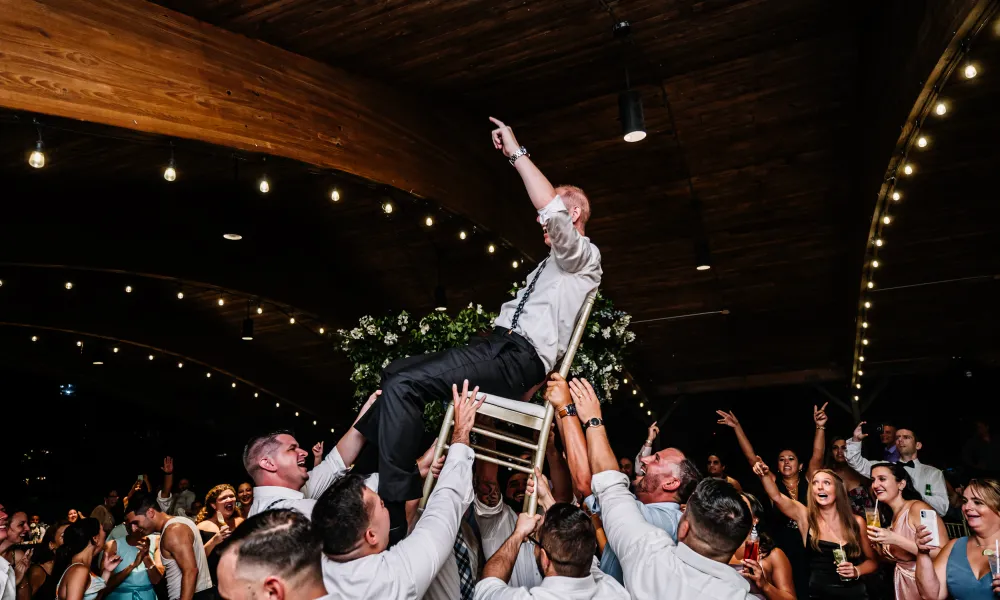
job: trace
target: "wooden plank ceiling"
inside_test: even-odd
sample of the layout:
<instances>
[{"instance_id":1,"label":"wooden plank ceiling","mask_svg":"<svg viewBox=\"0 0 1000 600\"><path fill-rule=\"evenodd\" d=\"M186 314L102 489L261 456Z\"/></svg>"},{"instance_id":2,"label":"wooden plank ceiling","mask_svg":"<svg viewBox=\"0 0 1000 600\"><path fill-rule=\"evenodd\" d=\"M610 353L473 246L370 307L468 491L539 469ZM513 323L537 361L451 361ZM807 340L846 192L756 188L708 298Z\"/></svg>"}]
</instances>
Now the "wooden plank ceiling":
<instances>
[{"instance_id":1,"label":"wooden plank ceiling","mask_svg":"<svg viewBox=\"0 0 1000 600\"><path fill-rule=\"evenodd\" d=\"M612 20L597 0L384 2L366 3L326 0L161 0L161 4L233 31L445 101L461 103L469 113L505 117L551 178L580 185L591 195L594 215L587 232L603 248L607 292L638 321L727 309L730 315L637 325L641 345L636 368L650 384L822 367L842 362L850 340L850 292L846 218L854 216L860 199L849 197L847 167L857 98L859 5L816 2L773 3L738 1L688 2L634 1L613 3L615 14L632 22L637 49L630 53L632 82L644 93L648 139L633 146L620 141L616 96L623 83L623 50L611 35ZM698 228L688 187L687 169L703 209L714 266L709 273L696 272L693 233ZM662 94L665 89L675 117L678 146Z\"/></svg>"}]
</instances>

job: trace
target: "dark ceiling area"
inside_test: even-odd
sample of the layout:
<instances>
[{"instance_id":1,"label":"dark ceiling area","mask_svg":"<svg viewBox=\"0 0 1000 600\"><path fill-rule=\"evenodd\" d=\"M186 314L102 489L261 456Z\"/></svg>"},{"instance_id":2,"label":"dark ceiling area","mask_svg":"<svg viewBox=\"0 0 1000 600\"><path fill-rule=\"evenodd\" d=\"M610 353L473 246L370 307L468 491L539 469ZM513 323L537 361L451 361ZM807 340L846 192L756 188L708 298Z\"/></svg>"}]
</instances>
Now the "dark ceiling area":
<instances>
[{"instance_id":1,"label":"dark ceiling area","mask_svg":"<svg viewBox=\"0 0 1000 600\"><path fill-rule=\"evenodd\" d=\"M632 317L637 341L626 366L659 415L684 394L795 384L819 384L846 400L866 230L892 146L921 87L951 38L926 24L952 22L961 2L822 2L562 0L505 1L159 0L157 10L173 11L408 92L483 129L468 134L489 145L489 114L507 120L550 180L582 186L593 203L587 233L603 252L603 292ZM178 401L191 410L224 397L247 411L297 410L324 431L345 426L354 412L349 364L337 349L334 330L351 327L363 315L403 309L421 315L435 307L435 288L444 286L451 311L473 302L495 310L545 251L526 195L505 198L503 213L523 219L516 248L485 224L399 189L281 158L40 114L0 111L0 281L0 352L8 369L49 376L69 375L118 397L153 403ZM918 172L894 210L878 284L866 376L885 377L947 367L953 357L996 365L999 320L992 309L1000 298L1000 220L991 175L999 158L1000 39L987 29L975 45L980 77L949 82L944 92L954 111L926 125L931 145L914 159ZM632 86L643 93L647 139L630 145L621 139L617 99L628 63ZM37 118L49 160L44 169L30 169L25 158L37 139ZM631 21L634 45L624 45L612 37L612 16ZM712 269L696 271L696 246L706 241ZM96 376L91 353L120 349ZM249 311L255 320L255 340L241 341L240 328ZM179 177L170 184L160 176L173 152ZM617 401L642 418L628 389ZM484 199L480 189L462 190L470 206ZM272 190L260 194L257 180L266 175Z\"/></svg>"}]
</instances>

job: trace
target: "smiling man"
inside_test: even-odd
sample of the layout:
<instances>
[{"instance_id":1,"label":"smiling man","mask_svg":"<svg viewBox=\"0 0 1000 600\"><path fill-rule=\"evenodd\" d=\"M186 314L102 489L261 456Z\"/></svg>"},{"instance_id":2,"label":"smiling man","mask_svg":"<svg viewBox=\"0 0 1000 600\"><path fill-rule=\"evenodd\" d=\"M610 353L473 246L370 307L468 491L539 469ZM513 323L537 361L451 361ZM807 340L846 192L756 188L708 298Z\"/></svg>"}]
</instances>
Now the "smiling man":
<instances>
[{"instance_id":1,"label":"smiling man","mask_svg":"<svg viewBox=\"0 0 1000 600\"><path fill-rule=\"evenodd\" d=\"M296 510L310 518L316 501L337 478L341 476L356 459L365 442L360 432L351 427L325 459L310 472L305 465L310 452L300 446L295 437L288 431L278 431L255 437L248 442L243 453L243 465L254 482L252 492L253 502L247 518L268 510L281 508ZM382 392L377 391L369 397L356 419L362 418Z\"/></svg>"}]
</instances>

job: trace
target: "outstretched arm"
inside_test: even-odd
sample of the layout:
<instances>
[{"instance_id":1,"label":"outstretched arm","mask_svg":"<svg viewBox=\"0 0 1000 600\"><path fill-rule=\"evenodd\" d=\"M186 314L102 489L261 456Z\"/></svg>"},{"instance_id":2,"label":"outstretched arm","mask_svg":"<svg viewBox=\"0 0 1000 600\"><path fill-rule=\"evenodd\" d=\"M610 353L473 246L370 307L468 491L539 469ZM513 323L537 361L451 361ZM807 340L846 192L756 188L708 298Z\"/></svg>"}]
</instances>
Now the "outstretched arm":
<instances>
[{"instance_id":1,"label":"outstretched arm","mask_svg":"<svg viewBox=\"0 0 1000 600\"><path fill-rule=\"evenodd\" d=\"M364 445L366 441L364 436L352 425L337 444L336 448L345 464L349 465L353 464ZM381 394L381 390L376 390L369 398L363 406L354 422L355 425L366 413L376 401Z\"/></svg>"},{"instance_id":2,"label":"outstretched arm","mask_svg":"<svg viewBox=\"0 0 1000 600\"><path fill-rule=\"evenodd\" d=\"M814 437L812 455L808 465L807 474L809 481L815 472L823 467L826 443L825 440L825 429L828 418L824 410L829 403L825 403L822 407L818 408L814 405L814 414L813 418L816 427Z\"/></svg>"},{"instance_id":3,"label":"outstretched arm","mask_svg":"<svg viewBox=\"0 0 1000 600\"><path fill-rule=\"evenodd\" d=\"M541 210L547 206L555 196L554 188L548 180L534 164L528 156L524 155L515 161L514 165L521 177L531 200L536 210ZM497 127L492 133L493 142L496 149L501 150L506 157L513 155L520 147L510 127L497 119L490 117L490 121Z\"/></svg>"},{"instance_id":4,"label":"outstretched arm","mask_svg":"<svg viewBox=\"0 0 1000 600\"><path fill-rule=\"evenodd\" d=\"M558 412L573 403L571 397L570 385L557 373L553 373L546 385L545 397L547 401L551 403L557 413L556 423L565 448L569 471L572 479L572 486L575 494L581 499L591 495L590 483L591 479L591 472L587 454L587 444L579 420L571 415L564 417L559 417ZM553 468L553 484L556 480L555 472ZM574 385L580 385L582 390L582 385L578 382Z\"/></svg>"},{"instance_id":5,"label":"outstretched arm","mask_svg":"<svg viewBox=\"0 0 1000 600\"><path fill-rule=\"evenodd\" d=\"M768 496L780 511L798 524L799 530L803 535L803 543L808 532L808 515L806 507L799 502L780 493L773 474L769 471L768 467L758 455L753 468L754 473L758 475Z\"/></svg>"},{"instance_id":6,"label":"outstretched arm","mask_svg":"<svg viewBox=\"0 0 1000 600\"><path fill-rule=\"evenodd\" d=\"M486 563L483 569L482 579L495 578L505 583L509 583L521 546L538 527L542 519L541 515L530 516L526 513L521 513L518 517L514 531L511 535Z\"/></svg>"},{"instance_id":7,"label":"outstretched arm","mask_svg":"<svg viewBox=\"0 0 1000 600\"><path fill-rule=\"evenodd\" d=\"M866 459L861 455L861 449L862 440L868 435L863 432L863 425L867 422L860 422L854 431L852 439L847 442L846 447L845 456L849 466L863 477L870 478L871 474L872 463Z\"/></svg>"},{"instance_id":8,"label":"outstretched arm","mask_svg":"<svg viewBox=\"0 0 1000 600\"><path fill-rule=\"evenodd\" d=\"M738 420L733 412L729 412L718 410L716 412L720 417L718 424L726 425L734 429L740 447L750 466L753 467L759 459L756 454L753 447ZM774 476L770 474L772 481Z\"/></svg>"}]
</instances>

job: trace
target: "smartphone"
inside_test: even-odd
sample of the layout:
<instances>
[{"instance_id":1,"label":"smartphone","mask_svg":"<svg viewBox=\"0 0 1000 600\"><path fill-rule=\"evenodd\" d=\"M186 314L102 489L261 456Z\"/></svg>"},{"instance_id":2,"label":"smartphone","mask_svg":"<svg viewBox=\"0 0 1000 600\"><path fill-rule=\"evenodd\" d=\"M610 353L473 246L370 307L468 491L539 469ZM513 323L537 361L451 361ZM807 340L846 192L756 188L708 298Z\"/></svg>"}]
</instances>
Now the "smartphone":
<instances>
[{"instance_id":1,"label":"smartphone","mask_svg":"<svg viewBox=\"0 0 1000 600\"><path fill-rule=\"evenodd\" d=\"M144 481L144 475L141 474L137 476L137 481L140 482Z\"/></svg>"},{"instance_id":2,"label":"smartphone","mask_svg":"<svg viewBox=\"0 0 1000 600\"><path fill-rule=\"evenodd\" d=\"M930 543L931 546L940 547L940 538L938 528L937 513L933 510L920 510L920 524L927 528L927 530L931 532L933 537Z\"/></svg>"}]
</instances>

